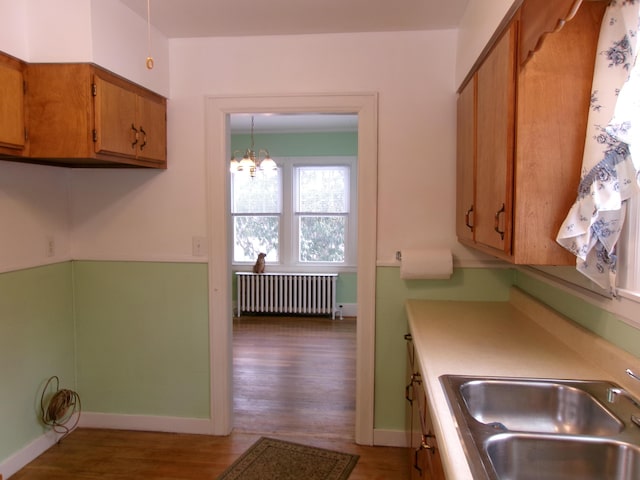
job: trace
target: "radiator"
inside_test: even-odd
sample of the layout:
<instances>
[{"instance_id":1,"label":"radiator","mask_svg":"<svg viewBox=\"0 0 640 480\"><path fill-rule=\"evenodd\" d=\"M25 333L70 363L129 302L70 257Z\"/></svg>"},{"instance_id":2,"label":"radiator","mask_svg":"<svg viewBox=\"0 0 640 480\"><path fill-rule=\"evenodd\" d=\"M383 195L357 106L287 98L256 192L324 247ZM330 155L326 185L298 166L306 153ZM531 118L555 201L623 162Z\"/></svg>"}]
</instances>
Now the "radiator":
<instances>
[{"instance_id":1,"label":"radiator","mask_svg":"<svg viewBox=\"0 0 640 480\"><path fill-rule=\"evenodd\" d=\"M335 320L336 308L336 286L338 274L317 274L267 273L259 274L243 272L236 272L237 284L237 314L239 318L242 313L271 313L288 314L331 315Z\"/></svg>"}]
</instances>

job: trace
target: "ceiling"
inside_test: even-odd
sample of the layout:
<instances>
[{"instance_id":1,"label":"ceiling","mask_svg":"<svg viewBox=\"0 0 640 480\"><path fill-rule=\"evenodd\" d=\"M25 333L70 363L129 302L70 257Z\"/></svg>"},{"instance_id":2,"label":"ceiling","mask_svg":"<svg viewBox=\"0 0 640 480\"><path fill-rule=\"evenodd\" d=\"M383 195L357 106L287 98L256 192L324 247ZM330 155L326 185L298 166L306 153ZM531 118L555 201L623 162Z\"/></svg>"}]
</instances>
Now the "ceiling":
<instances>
[{"instance_id":1,"label":"ceiling","mask_svg":"<svg viewBox=\"0 0 640 480\"><path fill-rule=\"evenodd\" d=\"M167 37L174 38L261 35L274 35L425 30L457 28L469 0L149 0L151 23ZM119 0L124 4L147 20L147 0Z\"/></svg>"},{"instance_id":2,"label":"ceiling","mask_svg":"<svg viewBox=\"0 0 640 480\"><path fill-rule=\"evenodd\" d=\"M379 32L448 29L457 28L469 0L119 0L126 6L146 20L149 6L151 23L168 38L186 38L231 36ZM268 115L255 115L255 133L329 131L357 131L357 115ZM251 115L231 115L231 129L233 133L250 132Z\"/></svg>"}]
</instances>

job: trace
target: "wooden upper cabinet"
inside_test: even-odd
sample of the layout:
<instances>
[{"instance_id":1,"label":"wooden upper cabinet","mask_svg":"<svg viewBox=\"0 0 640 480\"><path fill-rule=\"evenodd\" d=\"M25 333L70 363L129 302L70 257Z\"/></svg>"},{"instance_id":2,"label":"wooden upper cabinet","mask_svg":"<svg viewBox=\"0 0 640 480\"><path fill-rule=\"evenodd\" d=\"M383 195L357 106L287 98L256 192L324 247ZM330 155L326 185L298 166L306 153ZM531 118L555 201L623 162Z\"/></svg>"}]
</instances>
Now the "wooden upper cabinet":
<instances>
[{"instance_id":1,"label":"wooden upper cabinet","mask_svg":"<svg viewBox=\"0 0 640 480\"><path fill-rule=\"evenodd\" d=\"M459 239L472 241L474 237L474 225L475 215L474 208L475 154L476 150L475 125L476 118L475 103L476 94L475 89L477 76L474 76L467 84L461 92L457 101L457 169L456 222L456 232Z\"/></svg>"},{"instance_id":2,"label":"wooden upper cabinet","mask_svg":"<svg viewBox=\"0 0 640 480\"><path fill-rule=\"evenodd\" d=\"M496 44L477 72L477 149L475 195L475 241L508 254L511 249L512 178L513 172L515 101L515 52L517 24L513 23Z\"/></svg>"},{"instance_id":3,"label":"wooden upper cabinet","mask_svg":"<svg viewBox=\"0 0 640 480\"><path fill-rule=\"evenodd\" d=\"M137 94L129 89L115 84L97 74L94 78L95 84L95 103L96 107L95 124L95 145L96 153L110 153L115 155L132 156L142 160L147 160L153 162L166 162L166 108L163 100L153 96Z\"/></svg>"},{"instance_id":4,"label":"wooden upper cabinet","mask_svg":"<svg viewBox=\"0 0 640 480\"><path fill-rule=\"evenodd\" d=\"M575 15L581 6L583 0L527 0L522 6L520 13L520 22L521 26L519 56L519 62L521 65L525 63L541 48L547 35L558 31L565 26L566 22L570 21Z\"/></svg>"},{"instance_id":5,"label":"wooden upper cabinet","mask_svg":"<svg viewBox=\"0 0 640 480\"><path fill-rule=\"evenodd\" d=\"M26 144L25 132L26 122L24 91L24 63L14 58L4 54L0 54L0 154L21 156Z\"/></svg>"},{"instance_id":6,"label":"wooden upper cabinet","mask_svg":"<svg viewBox=\"0 0 640 480\"><path fill-rule=\"evenodd\" d=\"M522 264L575 265L575 257L558 245L555 239L566 216L576 199L581 171L591 97L592 80L600 28L607 2L584 2L573 18L564 25L561 30L546 37L542 46L521 68L518 77L517 122L514 192L515 196L514 227L517 239L513 246L513 259Z\"/></svg>"},{"instance_id":7,"label":"wooden upper cabinet","mask_svg":"<svg viewBox=\"0 0 640 480\"><path fill-rule=\"evenodd\" d=\"M475 154L473 237L460 230L461 205L457 207L458 238L460 242L515 264L546 265L575 265L575 258L555 241L559 229L576 197L579 183L591 94L591 86L600 26L607 2L584 1L574 13L570 2L558 1L551 13L540 14L544 20L531 20L535 7L543 8L539 0L524 0L522 6L469 78L476 79ZM458 97L458 201L468 202L468 180L461 176L461 163L468 154L470 133L461 115L469 117L468 83ZM542 44L535 42L535 54L526 56L527 62L521 63L523 44L532 44L523 38L524 25L557 25L557 9L570 13L562 23L562 28L546 35L532 35L531 38L544 38ZM538 34L547 27L537 27Z\"/></svg>"},{"instance_id":8,"label":"wooden upper cabinet","mask_svg":"<svg viewBox=\"0 0 640 480\"><path fill-rule=\"evenodd\" d=\"M71 166L112 167L141 167L166 168L166 100L160 96L92 64L30 64L28 68L28 106L31 113L29 122L30 142L30 158L41 163Z\"/></svg>"}]
</instances>

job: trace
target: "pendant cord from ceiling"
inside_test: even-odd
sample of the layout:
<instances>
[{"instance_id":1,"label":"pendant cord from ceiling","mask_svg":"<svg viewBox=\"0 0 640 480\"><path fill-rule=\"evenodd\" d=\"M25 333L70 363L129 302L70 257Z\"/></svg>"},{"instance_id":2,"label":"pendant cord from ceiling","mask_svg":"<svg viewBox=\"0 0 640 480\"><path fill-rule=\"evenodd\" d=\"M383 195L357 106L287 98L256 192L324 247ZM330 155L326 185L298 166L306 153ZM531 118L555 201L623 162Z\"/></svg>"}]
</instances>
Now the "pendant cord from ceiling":
<instances>
[{"instance_id":1,"label":"pendant cord from ceiling","mask_svg":"<svg viewBox=\"0 0 640 480\"><path fill-rule=\"evenodd\" d=\"M151 29L150 10L151 12L150 4L150 0L147 0L147 35L148 51L148 55L146 59L146 65L147 69L151 70L154 66L154 62L153 58L151 54Z\"/></svg>"}]
</instances>

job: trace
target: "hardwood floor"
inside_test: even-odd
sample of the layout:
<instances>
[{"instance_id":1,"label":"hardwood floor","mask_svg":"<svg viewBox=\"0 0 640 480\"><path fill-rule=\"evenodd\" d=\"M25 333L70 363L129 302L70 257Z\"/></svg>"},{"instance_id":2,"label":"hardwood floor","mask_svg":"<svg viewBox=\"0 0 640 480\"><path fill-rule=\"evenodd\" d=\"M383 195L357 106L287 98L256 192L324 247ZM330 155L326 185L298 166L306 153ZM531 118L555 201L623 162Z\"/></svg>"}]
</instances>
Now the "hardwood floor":
<instances>
[{"instance_id":1,"label":"hardwood floor","mask_svg":"<svg viewBox=\"0 0 640 480\"><path fill-rule=\"evenodd\" d=\"M359 461L349 478L353 480L401 480L409 478L407 449L387 447L367 447L354 444L355 400L355 320L347 318L339 322L324 318L242 317L234 322L234 398L235 428L231 435L223 437L215 436L89 429L79 429L14 475L10 480L97 480L151 479L166 480L199 480L214 479L220 474L261 436L266 436L360 455Z\"/></svg>"},{"instance_id":2,"label":"hardwood floor","mask_svg":"<svg viewBox=\"0 0 640 480\"><path fill-rule=\"evenodd\" d=\"M236 430L246 432L316 435L353 441L355 429L355 319L351 318L337 321L322 317L275 317L247 316L234 321L234 425Z\"/></svg>"}]
</instances>

